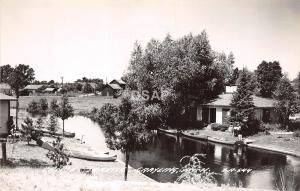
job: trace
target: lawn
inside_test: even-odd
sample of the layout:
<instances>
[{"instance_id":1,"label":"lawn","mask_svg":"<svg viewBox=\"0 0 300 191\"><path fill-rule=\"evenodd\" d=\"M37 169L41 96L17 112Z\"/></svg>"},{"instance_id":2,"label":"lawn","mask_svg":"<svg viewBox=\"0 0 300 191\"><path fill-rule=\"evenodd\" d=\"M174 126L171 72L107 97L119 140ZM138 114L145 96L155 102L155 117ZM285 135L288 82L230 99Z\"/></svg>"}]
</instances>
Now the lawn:
<instances>
[{"instance_id":1,"label":"lawn","mask_svg":"<svg viewBox=\"0 0 300 191\"><path fill-rule=\"evenodd\" d=\"M95 96L75 97L70 97L69 100L73 107L74 107L75 113L78 113L82 111L88 111L93 107L95 107L100 108L103 104L108 103L114 104L118 104L120 103L120 99L118 99L110 97L103 96L97 95L99 96ZM27 108L29 103L33 100L38 101L42 98L46 98L49 104L54 99L58 100L62 97L58 96L21 96L19 99L19 108L21 109L25 109ZM15 105L15 102L12 102L12 106L14 109Z\"/></svg>"}]
</instances>

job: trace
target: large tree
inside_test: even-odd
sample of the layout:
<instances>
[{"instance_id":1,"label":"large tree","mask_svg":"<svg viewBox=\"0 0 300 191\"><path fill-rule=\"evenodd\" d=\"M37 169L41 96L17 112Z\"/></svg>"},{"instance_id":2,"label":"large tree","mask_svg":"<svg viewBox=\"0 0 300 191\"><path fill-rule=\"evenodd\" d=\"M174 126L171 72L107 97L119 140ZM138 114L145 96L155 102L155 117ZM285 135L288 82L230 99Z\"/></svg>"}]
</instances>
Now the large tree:
<instances>
[{"instance_id":1,"label":"large tree","mask_svg":"<svg viewBox=\"0 0 300 191\"><path fill-rule=\"evenodd\" d=\"M244 68L241 72L238 81L237 90L238 91L234 92L233 97L231 101L231 105L233 108L231 111L230 121L235 123L235 122L239 123L242 127L242 134L246 134L253 133L251 128L249 124L253 119L254 110L253 95L253 83L252 79L253 77L250 72L246 69Z\"/></svg>"},{"instance_id":2,"label":"large tree","mask_svg":"<svg viewBox=\"0 0 300 191\"><path fill-rule=\"evenodd\" d=\"M16 129L18 129L18 117L19 103L18 99L19 97L20 89L21 89L30 84L35 78L34 70L28 65L20 64L16 66L15 66L8 76L7 82L11 87L14 91L16 95L17 99L16 108Z\"/></svg>"},{"instance_id":3,"label":"large tree","mask_svg":"<svg viewBox=\"0 0 300 191\"><path fill-rule=\"evenodd\" d=\"M282 70L278 61L269 62L263 61L262 62L262 63L258 65L256 72L256 75L258 84L260 91L261 96L266 97L272 97L272 93L275 91L277 84L282 76Z\"/></svg>"},{"instance_id":4,"label":"large tree","mask_svg":"<svg viewBox=\"0 0 300 191\"><path fill-rule=\"evenodd\" d=\"M9 81L9 77L12 72L13 72L13 68L9 65L2 65L4 66L0 66L0 83L5 82L3 83L8 83Z\"/></svg>"},{"instance_id":5,"label":"large tree","mask_svg":"<svg viewBox=\"0 0 300 191\"><path fill-rule=\"evenodd\" d=\"M190 34L174 41L169 34L162 42L153 39L149 42L144 51L139 44L136 44L132 54L128 71L125 77L125 79L131 89L136 89L140 91L145 90L149 91L150 95L155 91L158 92L162 99L159 102L165 111L166 121L175 123L179 119L190 109L194 98L201 102L207 101L214 97L223 91L227 74L231 73L232 65L234 60L232 54L228 57L224 54L216 54L211 48L206 32L204 30L201 34L194 36ZM147 104L153 103L152 99Z\"/></svg>"},{"instance_id":6,"label":"large tree","mask_svg":"<svg viewBox=\"0 0 300 191\"><path fill-rule=\"evenodd\" d=\"M288 129L289 119L290 116L298 112L299 112L299 106L297 103L297 97L295 91L286 75L285 77L282 77L277 86L273 96L276 101L275 104L275 109L279 116L279 121L282 126L283 127L287 129Z\"/></svg>"}]
</instances>

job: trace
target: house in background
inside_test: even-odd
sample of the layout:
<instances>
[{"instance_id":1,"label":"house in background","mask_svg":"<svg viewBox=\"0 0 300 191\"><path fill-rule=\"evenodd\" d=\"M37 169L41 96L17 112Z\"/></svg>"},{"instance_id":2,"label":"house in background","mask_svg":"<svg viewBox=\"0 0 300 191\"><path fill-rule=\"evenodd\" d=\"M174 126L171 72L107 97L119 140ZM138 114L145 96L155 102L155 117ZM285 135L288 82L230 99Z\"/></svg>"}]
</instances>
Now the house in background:
<instances>
[{"instance_id":1,"label":"house in background","mask_svg":"<svg viewBox=\"0 0 300 191\"><path fill-rule=\"evenodd\" d=\"M10 102L12 101L16 101L17 99L11 96L10 96L0 93L0 137L5 137L9 134L9 130L7 126L7 123L10 117Z\"/></svg>"},{"instance_id":2,"label":"house in background","mask_svg":"<svg viewBox=\"0 0 300 191\"><path fill-rule=\"evenodd\" d=\"M117 80L116 79L112 80L109 84L117 84L118 85L124 90L126 86L126 84L124 81L120 80Z\"/></svg>"},{"instance_id":3,"label":"house in background","mask_svg":"<svg viewBox=\"0 0 300 191\"><path fill-rule=\"evenodd\" d=\"M42 91L46 94L51 95L56 93L57 89L58 88L53 88L49 87L45 89Z\"/></svg>"},{"instance_id":4,"label":"house in background","mask_svg":"<svg viewBox=\"0 0 300 191\"><path fill-rule=\"evenodd\" d=\"M209 102L205 104L201 104L197 105L197 121L202 121L206 123L218 123L220 124L228 122L228 117L230 116L230 112L232 108L232 106L230 106L233 95L233 94L236 90L236 86L232 86L230 87L226 87L226 92L223 94L219 95L216 99ZM266 123L277 123L278 121L278 117L274 109L274 100L270 98L266 98L260 97L253 95L253 102L255 107L254 111L255 117L255 119L260 120Z\"/></svg>"},{"instance_id":5,"label":"house in background","mask_svg":"<svg viewBox=\"0 0 300 191\"><path fill-rule=\"evenodd\" d=\"M28 95L32 96L37 95L40 93L42 93L45 88L45 85L36 85L30 84L32 85L28 85L22 90L23 94L22 92L23 95Z\"/></svg>"},{"instance_id":6,"label":"house in background","mask_svg":"<svg viewBox=\"0 0 300 191\"><path fill-rule=\"evenodd\" d=\"M8 95L12 95L12 90L9 84L5 83L0 83L0 93Z\"/></svg>"},{"instance_id":7,"label":"house in background","mask_svg":"<svg viewBox=\"0 0 300 191\"><path fill-rule=\"evenodd\" d=\"M123 88L117 84L106 84L103 89L101 93L102 96L117 96L120 92L121 90L122 92Z\"/></svg>"}]
</instances>

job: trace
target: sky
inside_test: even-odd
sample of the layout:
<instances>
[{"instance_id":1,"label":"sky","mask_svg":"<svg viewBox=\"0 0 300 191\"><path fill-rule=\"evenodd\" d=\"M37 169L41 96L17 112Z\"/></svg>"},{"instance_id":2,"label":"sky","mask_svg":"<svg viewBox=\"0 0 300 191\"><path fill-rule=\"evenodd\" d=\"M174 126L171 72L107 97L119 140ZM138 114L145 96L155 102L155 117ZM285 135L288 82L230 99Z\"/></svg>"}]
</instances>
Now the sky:
<instances>
[{"instance_id":1,"label":"sky","mask_svg":"<svg viewBox=\"0 0 300 191\"><path fill-rule=\"evenodd\" d=\"M140 42L144 47L151 38L163 40L168 33L175 39L190 33L195 35L206 29L212 48L217 51L228 53L232 51L235 57L237 67L246 67L253 71L262 60L271 61L278 60L283 70L292 80L300 71L300 0L0 0L0 65L9 64L13 66L19 64L29 64L35 71L37 80L52 80L59 81L62 75L65 81L70 82L85 76L89 78L100 78L110 80L121 77L128 67L130 56L135 41Z\"/></svg>"}]
</instances>

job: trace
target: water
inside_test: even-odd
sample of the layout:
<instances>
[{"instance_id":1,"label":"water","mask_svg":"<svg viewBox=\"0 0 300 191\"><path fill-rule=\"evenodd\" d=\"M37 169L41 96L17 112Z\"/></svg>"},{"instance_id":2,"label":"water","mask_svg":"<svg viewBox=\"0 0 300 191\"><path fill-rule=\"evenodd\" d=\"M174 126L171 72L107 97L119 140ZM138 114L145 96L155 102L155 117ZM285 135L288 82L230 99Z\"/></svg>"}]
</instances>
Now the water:
<instances>
[{"instance_id":1,"label":"water","mask_svg":"<svg viewBox=\"0 0 300 191\"><path fill-rule=\"evenodd\" d=\"M129 164L135 168L143 167L148 168L161 168L180 167L179 160L186 155L192 155L196 153L203 153L207 155L203 161L206 167L213 171L222 174L216 178L219 184L224 184L242 187L268 189L276 189L283 181L289 191L293 187L297 187L296 190L300 190L300 159L295 157L260 150L248 149L237 151L232 147L223 145L191 140L174 136L162 134L158 133L153 139L145 151L137 152L131 154ZM102 131L98 125L86 117L76 116L65 121L65 130L71 132L75 132L77 137L84 140L88 144L89 144L96 150L100 152L109 150L105 143L105 138ZM145 173L146 175L159 182L174 182L177 178L179 174L163 173ZM252 173L220 173L225 169L234 169L248 168L252 169ZM124 160L124 156L121 152L116 152L120 160ZM284 174L284 178L280 177L280 173Z\"/></svg>"}]
</instances>

